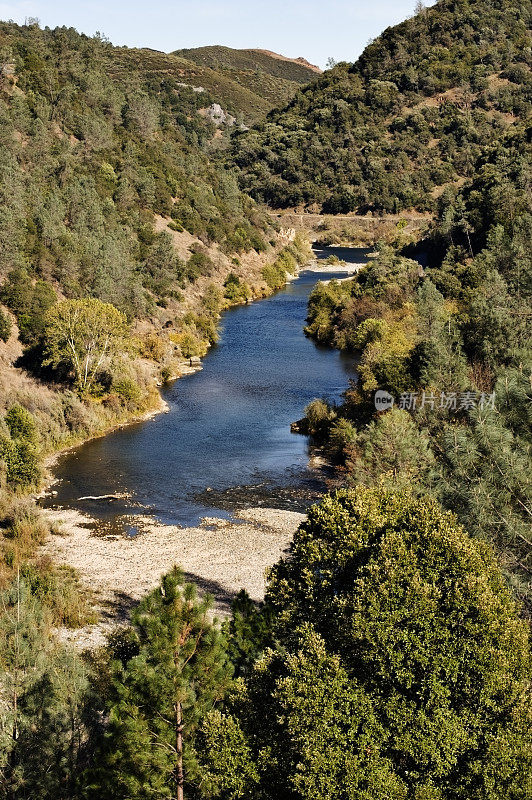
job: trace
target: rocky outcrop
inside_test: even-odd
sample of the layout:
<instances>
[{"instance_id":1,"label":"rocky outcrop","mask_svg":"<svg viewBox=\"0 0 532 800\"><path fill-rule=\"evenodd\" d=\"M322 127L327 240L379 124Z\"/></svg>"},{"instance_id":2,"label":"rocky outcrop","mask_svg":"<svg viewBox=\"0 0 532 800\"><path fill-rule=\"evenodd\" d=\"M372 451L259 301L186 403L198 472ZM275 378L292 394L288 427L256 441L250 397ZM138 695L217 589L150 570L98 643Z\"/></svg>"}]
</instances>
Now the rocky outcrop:
<instances>
[{"instance_id":1,"label":"rocky outcrop","mask_svg":"<svg viewBox=\"0 0 532 800\"><path fill-rule=\"evenodd\" d=\"M232 126L236 123L236 118L231 115L222 108L220 104L214 103L207 108L199 110L201 114L209 119L217 126L225 125Z\"/></svg>"}]
</instances>

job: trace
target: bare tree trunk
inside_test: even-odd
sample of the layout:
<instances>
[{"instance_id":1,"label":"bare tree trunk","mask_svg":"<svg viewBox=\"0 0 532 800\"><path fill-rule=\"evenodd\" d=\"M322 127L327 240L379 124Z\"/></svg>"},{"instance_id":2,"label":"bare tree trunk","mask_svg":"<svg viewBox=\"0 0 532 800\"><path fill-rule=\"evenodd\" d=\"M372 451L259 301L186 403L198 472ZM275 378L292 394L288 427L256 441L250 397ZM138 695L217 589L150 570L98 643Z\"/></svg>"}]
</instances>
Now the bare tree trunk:
<instances>
[{"instance_id":1,"label":"bare tree trunk","mask_svg":"<svg viewBox=\"0 0 532 800\"><path fill-rule=\"evenodd\" d=\"M176 778L177 800L184 800L184 782L183 759L183 733L182 710L181 702L177 702L175 709L176 733Z\"/></svg>"},{"instance_id":2,"label":"bare tree trunk","mask_svg":"<svg viewBox=\"0 0 532 800\"><path fill-rule=\"evenodd\" d=\"M470 236L469 231L466 231L468 242L470 252L472 259L474 256L471 240Z\"/></svg>"}]
</instances>

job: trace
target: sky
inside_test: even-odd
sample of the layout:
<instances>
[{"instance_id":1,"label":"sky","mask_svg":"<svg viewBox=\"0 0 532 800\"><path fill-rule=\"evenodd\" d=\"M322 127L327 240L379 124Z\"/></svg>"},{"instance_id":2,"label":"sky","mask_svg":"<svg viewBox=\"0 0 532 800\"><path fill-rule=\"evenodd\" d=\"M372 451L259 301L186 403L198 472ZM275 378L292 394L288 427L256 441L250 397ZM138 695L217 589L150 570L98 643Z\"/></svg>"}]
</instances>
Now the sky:
<instances>
[{"instance_id":1,"label":"sky","mask_svg":"<svg viewBox=\"0 0 532 800\"><path fill-rule=\"evenodd\" d=\"M176 49L218 44L236 48L264 48L292 57L301 56L323 68L328 59L354 61L369 41L389 26L395 24L413 14L416 0L246 0L119 0L11 0L7 2L0 1L0 19L24 23L27 17L38 17L42 27L68 26L92 36L97 30L106 35L114 44L132 47L147 47L168 52ZM426 0L425 5L432 5L435 0Z\"/></svg>"}]
</instances>

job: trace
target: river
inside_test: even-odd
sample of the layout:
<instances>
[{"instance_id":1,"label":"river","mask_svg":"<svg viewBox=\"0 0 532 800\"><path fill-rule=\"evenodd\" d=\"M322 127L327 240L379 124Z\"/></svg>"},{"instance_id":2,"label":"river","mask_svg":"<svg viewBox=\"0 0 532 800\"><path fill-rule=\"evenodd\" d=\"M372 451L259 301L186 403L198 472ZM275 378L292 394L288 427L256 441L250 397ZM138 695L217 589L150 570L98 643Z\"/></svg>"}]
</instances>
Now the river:
<instances>
[{"instance_id":1,"label":"river","mask_svg":"<svg viewBox=\"0 0 532 800\"><path fill-rule=\"evenodd\" d=\"M131 424L104 437L89 441L60 457L53 471L57 481L43 503L48 506L79 509L109 526L134 535L136 515L149 515L166 524L195 525L204 516L226 516L230 513L224 499L246 487L247 493L281 493L286 487L311 486L320 479L308 468L309 446L308 438L290 432L290 423L301 417L305 405L315 397L325 397L336 402L354 374L353 358L316 344L303 335L308 297L317 280L346 276L328 267L319 272L307 270L270 298L226 311L221 322L219 343L211 349L203 361L203 370L180 379L162 391L170 411L141 423ZM354 265L365 263L365 249L329 248L315 252L319 259L334 254ZM121 493L129 496L112 502L79 500L84 496L98 496Z\"/></svg>"}]
</instances>

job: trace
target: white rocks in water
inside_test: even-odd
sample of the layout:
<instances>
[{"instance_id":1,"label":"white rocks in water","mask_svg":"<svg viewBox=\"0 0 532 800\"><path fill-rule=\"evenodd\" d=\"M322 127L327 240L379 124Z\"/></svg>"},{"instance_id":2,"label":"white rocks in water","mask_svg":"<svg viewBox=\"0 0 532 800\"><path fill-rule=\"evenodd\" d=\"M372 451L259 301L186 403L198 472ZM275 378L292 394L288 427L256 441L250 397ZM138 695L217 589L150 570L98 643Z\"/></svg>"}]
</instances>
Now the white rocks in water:
<instances>
[{"instance_id":1,"label":"white rocks in water","mask_svg":"<svg viewBox=\"0 0 532 800\"><path fill-rule=\"evenodd\" d=\"M210 527L215 528L223 528L234 527L235 523L231 520L222 518L214 517L203 517L201 520L201 525Z\"/></svg>"},{"instance_id":2,"label":"white rocks in water","mask_svg":"<svg viewBox=\"0 0 532 800\"><path fill-rule=\"evenodd\" d=\"M201 365L201 359L197 356L191 356L189 360L190 366L197 366Z\"/></svg>"},{"instance_id":3,"label":"white rocks in water","mask_svg":"<svg viewBox=\"0 0 532 800\"><path fill-rule=\"evenodd\" d=\"M219 103L214 103L209 107L202 110L204 115L213 122L216 126L224 125L231 126L235 124L236 118L224 111Z\"/></svg>"}]
</instances>

